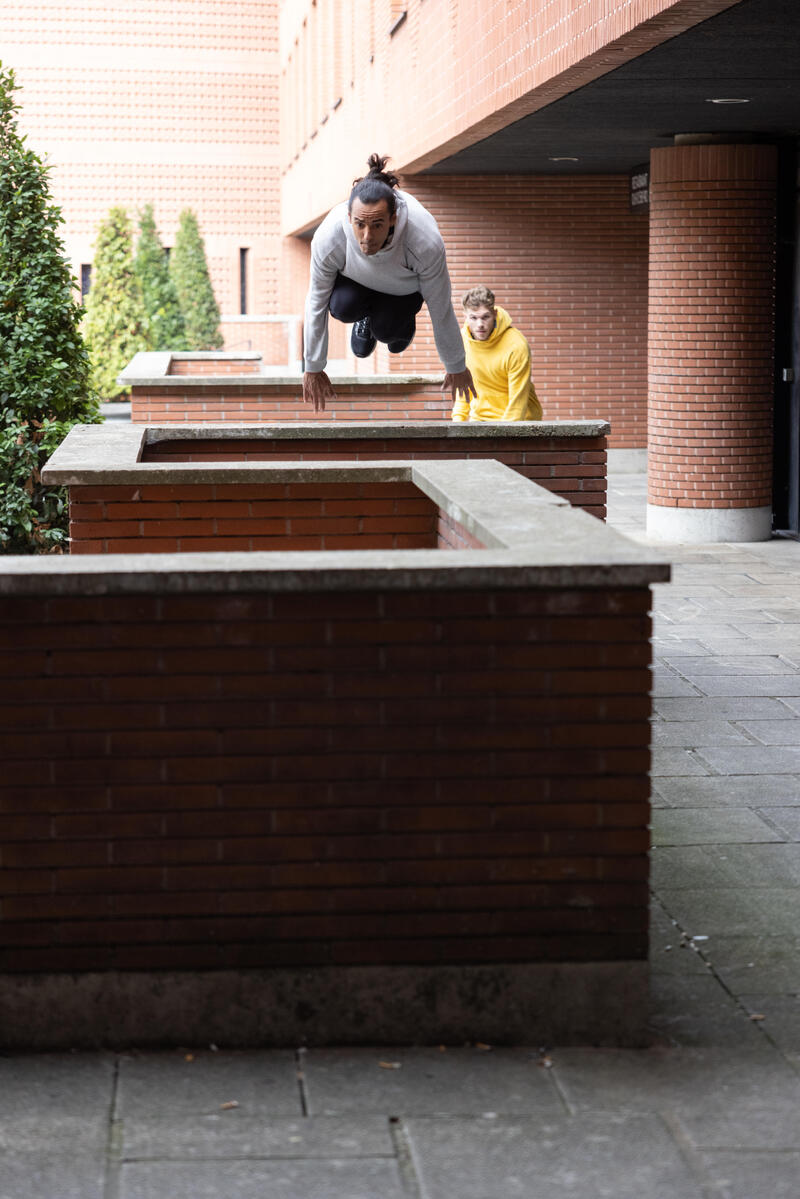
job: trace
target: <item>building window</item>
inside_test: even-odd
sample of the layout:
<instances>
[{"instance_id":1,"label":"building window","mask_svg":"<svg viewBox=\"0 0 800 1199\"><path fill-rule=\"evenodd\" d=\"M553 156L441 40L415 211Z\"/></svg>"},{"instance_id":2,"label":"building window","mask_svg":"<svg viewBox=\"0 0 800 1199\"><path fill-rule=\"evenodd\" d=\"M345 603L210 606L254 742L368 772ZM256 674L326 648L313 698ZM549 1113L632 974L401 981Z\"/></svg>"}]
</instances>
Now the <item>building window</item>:
<instances>
[{"instance_id":1,"label":"building window","mask_svg":"<svg viewBox=\"0 0 800 1199\"><path fill-rule=\"evenodd\" d=\"M239 279L240 301L240 313L244 316L247 312L247 264L248 248L240 248L239 253Z\"/></svg>"},{"instance_id":2,"label":"building window","mask_svg":"<svg viewBox=\"0 0 800 1199\"><path fill-rule=\"evenodd\" d=\"M83 301L87 296L91 286L91 282L92 268L91 264L81 264L80 271L80 282L81 300Z\"/></svg>"}]
</instances>

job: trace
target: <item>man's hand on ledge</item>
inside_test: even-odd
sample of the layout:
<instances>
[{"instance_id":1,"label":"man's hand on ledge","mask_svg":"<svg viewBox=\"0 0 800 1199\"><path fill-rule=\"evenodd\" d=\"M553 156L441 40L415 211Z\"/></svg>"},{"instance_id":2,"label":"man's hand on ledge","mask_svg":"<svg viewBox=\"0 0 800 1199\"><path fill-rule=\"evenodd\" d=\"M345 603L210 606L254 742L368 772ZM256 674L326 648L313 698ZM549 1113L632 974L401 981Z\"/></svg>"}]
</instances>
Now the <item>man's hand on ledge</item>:
<instances>
[{"instance_id":1,"label":"man's hand on ledge","mask_svg":"<svg viewBox=\"0 0 800 1199\"><path fill-rule=\"evenodd\" d=\"M323 370L318 372L305 372L303 376L303 397L304 401L313 405L315 412L324 411L328 400L336 400L336 394L327 375Z\"/></svg>"},{"instance_id":2,"label":"man's hand on ledge","mask_svg":"<svg viewBox=\"0 0 800 1199\"><path fill-rule=\"evenodd\" d=\"M466 368L462 372L446 374L441 388L443 392L450 390L452 401L455 405L457 391L461 392L468 402L472 397L477 398L477 393L470 370Z\"/></svg>"}]
</instances>

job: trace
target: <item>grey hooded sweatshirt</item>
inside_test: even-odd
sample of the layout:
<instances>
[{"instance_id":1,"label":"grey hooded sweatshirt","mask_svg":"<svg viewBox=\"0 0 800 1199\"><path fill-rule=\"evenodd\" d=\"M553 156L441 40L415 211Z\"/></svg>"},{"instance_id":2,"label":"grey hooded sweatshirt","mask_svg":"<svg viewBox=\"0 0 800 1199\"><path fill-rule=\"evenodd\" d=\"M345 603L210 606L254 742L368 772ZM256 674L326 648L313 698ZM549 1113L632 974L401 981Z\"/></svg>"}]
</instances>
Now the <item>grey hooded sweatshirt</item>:
<instances>
[{"instance_id":1,"label":"grey hooded sweatshirt","mask_svg":"<svg viewBox=\"0 0 800 1199\"><path fill-rule=\"evenodd\" d=\"M397 205L394 222L394 231L389 244L370 257L361 251L349 221L346 201L336 206L324 219L312 238L310 284L305 306L304 331L304 370L311 372L322 371L327 363L329 300L338 273L376 291L390 295L405 295L420 291L430 312L437 350L447 373L457 373L465 370L465 353L458 322L452 307L452 291L443 241L434 218L412 195L396 189Z\"/></svg>"}]
</instances>

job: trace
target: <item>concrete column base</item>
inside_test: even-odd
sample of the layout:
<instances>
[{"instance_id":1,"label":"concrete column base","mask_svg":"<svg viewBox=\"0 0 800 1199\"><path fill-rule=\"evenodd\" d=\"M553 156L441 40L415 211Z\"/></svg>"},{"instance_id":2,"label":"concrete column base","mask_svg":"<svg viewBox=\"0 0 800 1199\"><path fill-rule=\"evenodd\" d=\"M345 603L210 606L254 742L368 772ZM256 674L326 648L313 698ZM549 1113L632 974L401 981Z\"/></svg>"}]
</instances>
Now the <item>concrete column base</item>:
<instances>
[{"instance_id":1,"label":"concrete column base","mask_svg":"<svg viewBox=\"0 0 800 1199\"><path fill-rule=\"evenodd\" d=\"M84 1049L217 1044L222 1047L379 1044L455 1044L478 1040L496 1044L556 1044L640 1046L647 1042L648 966L646 960L591 963L496 964L484 966L396 966L197 972L113 972L4 975L0 977L0 1047L9 1050Z\"/></svg>"},{"instance_id":2,"label":"concrete column base","mask_svg":"<svg viewBox=\"0 0 800 1199\"><path fill-rule=\"evenodd\" d=\"M608 473L619 473L632 474L647 473L647 448L613 448L607 450L607 467Z\"/></svg>"},{"instance_id":3,"label":"concrete column base","mask_svg":"<svg viewBox=\"0 0 800 1199\"><path fill-rule=\"evenodd\" d=\"M646 526L647 536L654 540L677 543L751 542L769 540L772 532L772 509L768 506L753 508L705 508L671 507L647 504Z\"/></svg>"}]
</instances>

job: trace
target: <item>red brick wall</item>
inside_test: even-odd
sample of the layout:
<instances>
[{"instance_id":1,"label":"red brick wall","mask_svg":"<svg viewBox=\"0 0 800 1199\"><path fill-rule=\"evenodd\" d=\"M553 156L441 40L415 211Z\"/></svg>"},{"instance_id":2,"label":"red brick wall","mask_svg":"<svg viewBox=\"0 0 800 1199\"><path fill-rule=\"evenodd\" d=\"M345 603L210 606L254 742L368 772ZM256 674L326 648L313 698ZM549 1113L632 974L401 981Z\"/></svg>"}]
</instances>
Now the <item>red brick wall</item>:
<instances>
[{"instance_id":1,"label":"red brick wall","mask_svg":"<svg viewBox=\"0 0 800 1199\"><path fill-rule=\"evenodd\" d=\"M390 7L385 0L367 0L345 7L336 0L296 0L283 6L281 47L282 99L281 143L283 220L286 233L308 227L339 199L340 186L363 172L369 151L393 154L393 169L418 172L555 101L725 9L736 0L529 0L524 4L502 0L463 0L448 4L418 0L403 5L409 17L392 37Z\"/></svg>"},{"instance_id":2,"label":"red brick wall","mask_svg":"<svg viewBox=\"0 0 800 1199\"><path fill-rule=\"evenodd\" d=\"M648 497L650 504L695 508L745 508L771 505L776 149L765 145L693 145L653 151L651 158L651 226Z\"/></svg>"},{"instance_id":3,"label":"red brick wall","mask_svg":"<svg viewBox=\"0 0 800 1199\"><path fill-rule=\"evenodd\" d=\"M223 375L235 375L259 373L261 365L259 359L179 359L173 358L170 364L168 374L172 376Z\"/></svg>"},{"instance_id":4,"label":"red brick wall","mask_svg":"<svg viewBox=\"0 0 800 1199\"><path fill-rule=\"evenodd\" d=\"M489 285L532 347L532 376L547 420L599 417L611 421L610 447L645 447L647 438L647 346L648 224L646 216L630 211L628 176L414 176L402 182L436 217L445 241L457 318L462 321L461 295L477 282ZM399 356L386 355L369 360L369 368L401 372L441 372L426 306L417 317L418 332L410 348ZM305 295L309 267L298 258L293 291ZM330 319L331 331L345 328Z\"/></svg>"},{"instance_id":5,"label":"red brick wall","mask_svg":"<svg viewBox=\"0 0 800 1199\"><path fill-rule=\"evenodd\" d=\"M462 320L461 295L478 282L489 286L532 346L532 375L546 419L606 419L611 422L610 447L633 447L646 445L647 411L647 310L648 226L646 218L630 211L628 177L588 176L573 178L518 176L416 177L403 183L435 215L446 243L456 315ZM429 318L424 308L417 339L401 359L404 370L437 370L438 364ZM398 370L397 358L389 364Z\"/></svg>"},{"instance_id":6,"label":"red brick wall","mask_svg":"<svg viewBox=\"0 0 800 1199\"><path fill-rule=\"evenodd\" d=\"M72 0L32 6L27 0L5 0L2 7L3 63L14 68L21 86L21 125L35 151L50 159L53 197L64 213L66 250L78 279L81 265L91 263L98 224L115 204L126 208L132 217L150 202L165 244L174 247L180 212L187 207L195 211L204 237L211 279L223 317L240 314L240 248L249 249L248 312L278 314L281 248L280 211L279 0L161 0L130 5L108 4L106 0ZM223 324L227 344L234 345L250 336L245 327Z\"/></svg>"},{"instance_id":7,"label":"red brick wall","mask_svg":"<svg viewBox=\"0 0 800 1199\"><path fill-rule=\"evenodd\" d=\"M185 595L25 596L1 602L0 774L0 969L8 971L187 969L343 964L642 959L647 951L649 592L592 590Z\"/></svg>"},{"instance_id":8,"label":"red brick wall","mask_svg":"<svg viewBox=\"0 0 800 1199\"><path fill-rule=\"evenodd\" d=\"M523 438L498 436L494 438L474 437L387 438L314 440L237 441L191 440L162 441L146 447L142 458L144 462L189 461L311 461L340 460L495 459L600 519L604 519L606 511L606 453L604 437L591 438L581 437Z\"/></svg>"},{"instance_id":9,"label":"red brick wall","mask_svg":"<svg viewBox=\"0 0 800 1199\"><path fill-rule=\"evenodd\" d=\"M70 553L188 552L211 550L246 550L397 549L436 548L438 506L410 483L361 483L354 481L333 483L216 484L89 486L70 488Z\"/></svg>"},{"instance_id":10,"label":"red brick wall","mask_svg":"<svg viewBox=\"0 0 800 1199\"><path fill-rule=\"evenodd\" d=\"M484 543L480 541L461 524L447 513L440 509L438 513L437 529L438 539L437 544L438 548L447 548L460 550L467 549L485 548Z\"/></svg>"},{"instance_id":11,"label":"red brick wall","mask_svg":"<svg viewBox=\"0 0 800 1199\"><path fill-rule=\"evenodd\" d=\"M238 386L234 383L211 386L193 384L184 391L171 387L133 387L131 395L132 420L136 423L162 424L227 421L242 424L282 421L313 420L317 416L302 398L300 385L280 386L265 379L262 387ZM360 420L421 419L446 420L450 418L452 407L449 397L443 396L437 383L409 386L404 384L377 386L367 389L362 385L346 385L336 382L337 398L317 419Z\"/></svg>"}]
</instances>

